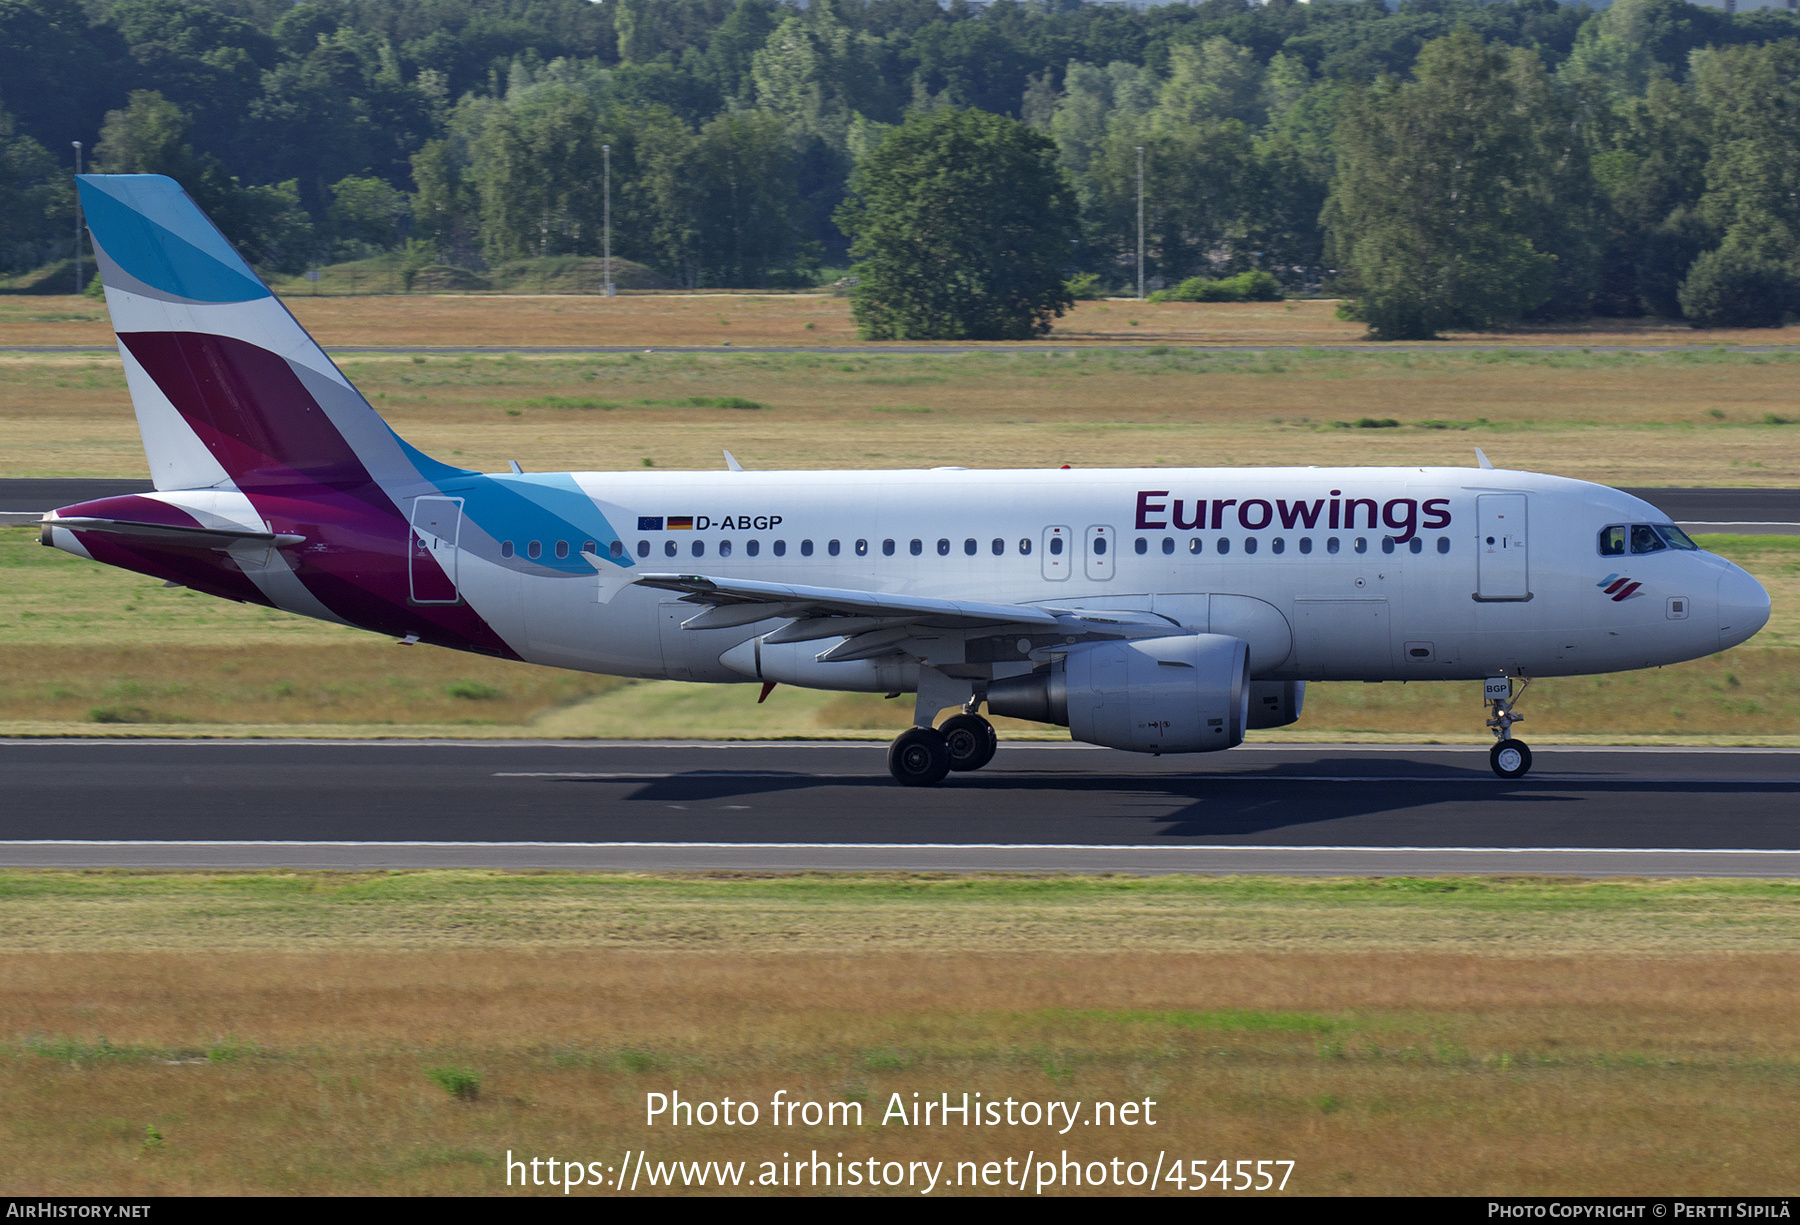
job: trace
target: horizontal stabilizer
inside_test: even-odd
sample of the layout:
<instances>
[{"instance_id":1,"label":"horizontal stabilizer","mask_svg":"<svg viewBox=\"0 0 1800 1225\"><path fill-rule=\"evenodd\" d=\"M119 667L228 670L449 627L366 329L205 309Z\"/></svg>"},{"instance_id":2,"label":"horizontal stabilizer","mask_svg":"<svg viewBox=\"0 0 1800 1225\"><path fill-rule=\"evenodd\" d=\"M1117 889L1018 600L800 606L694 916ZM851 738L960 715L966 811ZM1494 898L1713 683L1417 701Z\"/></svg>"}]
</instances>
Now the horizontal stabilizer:
<instances>
[{"instance_id":1,"label":"horizontal stabilizer","mask_svg":"<svg viewBox=\"0 0 1800 1225\"><path fill-rule=\"evenodd\" d=\"M285 547L305 543L307 537L288 533L146 523L87 517L60 517L44 520L45 529L59 527L78 532L98 532L167 545L214 549L228 549L235 546L252 545Z\"/></svg>"}]
</instances>

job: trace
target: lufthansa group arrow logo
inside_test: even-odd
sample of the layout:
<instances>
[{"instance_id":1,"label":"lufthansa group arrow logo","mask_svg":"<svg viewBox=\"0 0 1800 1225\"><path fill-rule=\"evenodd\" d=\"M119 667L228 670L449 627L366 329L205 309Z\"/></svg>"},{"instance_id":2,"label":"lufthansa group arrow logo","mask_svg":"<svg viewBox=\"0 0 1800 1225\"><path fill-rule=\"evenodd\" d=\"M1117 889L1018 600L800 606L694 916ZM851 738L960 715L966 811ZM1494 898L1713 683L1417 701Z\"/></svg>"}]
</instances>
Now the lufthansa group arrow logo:
<instances>
[{"instance_id":1,"label":"lufthansa group arrow logo","mask_svg":"<svg viewBox=\"0 0 1800 1225\"><path fill-rule=\"evenodd\" d=\"M1615 573L1607 576L1596 584L1606 595L1610 596L1613 602L1621 602L1633 597L1639 593L1640 583Z\"/></svg>"}]
</instances>

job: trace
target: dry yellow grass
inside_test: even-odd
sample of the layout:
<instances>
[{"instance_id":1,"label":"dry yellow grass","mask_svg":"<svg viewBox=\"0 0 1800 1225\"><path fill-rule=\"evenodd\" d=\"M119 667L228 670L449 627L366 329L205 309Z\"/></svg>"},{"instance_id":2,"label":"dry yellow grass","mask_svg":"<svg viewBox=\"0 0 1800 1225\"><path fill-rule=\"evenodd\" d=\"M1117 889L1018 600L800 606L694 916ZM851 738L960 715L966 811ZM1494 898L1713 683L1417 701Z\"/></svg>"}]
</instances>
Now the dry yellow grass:
<instances>
[{"instance_id":1,"label":"dry yellow grass","mask_svg":"<svg viewBox=\"0 0 1800 1225\"><path fill-rule=\"evenodd\" d=\"M826 295L682 294L629 294L613 298L570 295L432 295L313 297L299 291L283 298L299 320L326 346L347 345L804 345L859 344L847 298ZM1117 299L1079 303L1057 323L1050 340L1069 343L1294 344L1365 344L1365 327L1336 318L1336 300L1233 304L1151 303ZM1526 327L1503 332L1452 334L1445 339L1509 345L1565 344L1753 345L1793 343L1788 329L1697 329L1655 320L1593 320L1581 324ZM103 303L75 296L0 299L0 345L112 345Z\"/></svg>"},{"instance_id":2,"label":"dry yellow grass","mask_svg":"<svg viewBox=\"0 0 1800 1225\"><path fill-rule=\"evenodd\" d=\"M1800 1039L1794 888L1779 883L1151 880L511 876L469 873L178 876L13 872L0 878L8 926L58 950L0 953L0 1132L14 1194L507 1193L505 1154L618 1164L627 1148L669 1161L778 1161L783 1153L955 1163L1068 1155L1086 1160L1293 1159L1291 1191L1306 1194L1779 1194L1800 1172L1791 1141ZM877 1123L891 1097L968 1092L992 1099L1155 1102L1156 1128L913 1128ZM678 1089L688 1100L755 1100L763 1117L755 1128L645 1126L645 1095ZM779 1088L804 1100L863 1102L864 1126L769 1127L767 1104ZM458 1101L431 1080L437 1068L464 1069L480 1082L473 1098Z\"/></svg>"},{"instance_id":3,"label":"dry yellow grass","mask_svg":"<svg viewBox=\"0 0 1800 1225\"><path fill-rule=\"evenodd\" d=\"M1479 444L1499 463L1618 484L1792 485L1800 482L1800 448L1792 444L1799 414L1790 355L1706 351L1663 356L1531 353L1406 353L1358 348L1281 355L1083 351L1076 354L938 354L907 356L636 354L596 357L351 357L344 370L409 440L444 459L495 472L515 458L531 469L717 468L726 446L752 467L1123 466L1318 464L1469 464ZM15 357L0 357L0 448L8 476L141 476L147 469L116 357ZM694 406L692 398L749 400L764 407L752 411Z\"/></svg>"}]
</instances>

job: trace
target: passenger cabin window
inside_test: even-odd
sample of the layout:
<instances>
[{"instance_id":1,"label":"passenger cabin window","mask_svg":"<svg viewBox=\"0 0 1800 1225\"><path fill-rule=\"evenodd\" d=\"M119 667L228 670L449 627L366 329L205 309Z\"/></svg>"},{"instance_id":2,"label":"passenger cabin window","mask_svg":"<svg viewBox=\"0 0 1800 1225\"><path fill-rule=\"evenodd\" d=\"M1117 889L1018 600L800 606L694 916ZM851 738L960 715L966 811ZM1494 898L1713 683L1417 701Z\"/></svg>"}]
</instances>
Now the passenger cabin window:
<instances>
[{"instance_id":1,"label":"passenger cabin window","mask_svg":"<svg viewBox=\"0 0 1800 1225\"><path fill-rule=\"evenodd\" d=\"M676 556L678 551L676 542L672 540L667 540L664 544L664 552L665 556L672 558Z\"/></svg>"},{"instance_id":2,"label":"passenger cabin window","mask_svg":"<svg viewBox=\"0 0 1800 1225\"><path fill-rule=\"evenodd\" d=\"M1414 554L1420 554L1423 550L1423 542L1421 538L1415 537L1409 543L1409 551Z\"/></svg>"},{"instance_id":3,"label":"passenger cabin window","mask_svg":"<svg viewBox=\"0 0 1800 1225\"><path fill-rule=\"evenodd\" d=\"M1279 555L1285 553L1285 538L1275 537L1271 543L1272 552Z\"/></svg>"},{"instance_id":4,"label":"passenger cabin window","mask_svg":"<svg viewBox=\"0 0 1800 1225\"><path fill-rule=\"evenodd\" d=\"M1175 542L1173 538L1165 537L1162 542L1162 552L1166 555L1172 555L1175 550Z\"/></svg>"},{"instance_id":5,"label":"passenger cabin window","mask_svg":"<svg viewBox=\"0 0 1800 1225\"><path fill-rule=\"evenodd\" d=\"M1636 554L1646 554L1664 550L1667 546L1655 529L1648 524L1637 524L1631 526L1631 553Z\"/></svg>"},{"instance_id":6,"label":"passenger cabin window","mask_svg":"<svg viewBox=\"0 0 1800 1225\"><path fill-rule=\"evenodd\" d=\"M1368 547L1366 538L1355 538L1354 545L1354 551L1359 554L1366 552Z\"/></svg>"},{"instance_id":7,"label":"passenger cabin window","mask_svg":"<svg viewBox=\"0 0 1800 1225\"><path fill-rule=\"evenodd\" d=\"M1019 545L1019 552L1022 556L1031 554L1032 544L1030 538L1021 538Z\"/></svg>"},{"instance_id":8,"label":"passenger cabin window","mask_svg":"<svg viewBox=\"0 0 1800 1225\"><path fill-rule=\"evenodd\" d=\"M813 543L810 539L806 539L801 542L800 550L802 557L809 557L813 555L814 548Z\"/></svg>"},{"instance_id":9,"label":"passenger cabin window","mask_svg":"<svg viewBox=\"0 0 1800 1225\"><path fill-rule=\"evenodd\" d=\"M617 558L623 557L626 548L621 540L615 540L610 543L609 550L612 557Z\"/></svg>"},{"instance_id":10,"label":"passenger cabin window","mask_svg":"<svg viewBox=\"0 0 1800 1225\"><path fill-rule=\"evenodd\" d=\"M590 540L584 542L582 546L582 551L589 554L597 554L597 545L595 541Z\"/></svg>"},{"instance_id":11,"label":"passenger cabin window","mask_svg":"<svg viewBox=\"0 0 1800 1225\"><path fill-rule=\"evenodd\" d=\"M1340 543L1338 538L1334 537L1328 537L1326 543L1326 550L1328 554L1336 555L1340 550Z\"/></svg>"},{"instance_id":12,"label":"passenger cabin window","mask_svg":"<svg viewBox=\"0 0 1800 1225\"><path fill-rule=\"evenodd\" d=\"M1230 553L1230 542L1228 538L1222 537L1218 539L1216 551L1222 555Z\"/></svg>"},{"instance_id":13,"label":"passenger cabin window","mask_svg":"<svg viewBox=\"0 0 1800 1225\"><path fill-rule=\"evenodd\" d=\"M760 542L753 539L746 542L745 548L748 556L755 557L759 555L760 549Z\"/></svg>"},{"instance_id":14,"label":"passenger cabin window","mask_svg":"<svg viewBox=\"0 0 1800 1225\"><path fill-rule=\"evenodd\" d=\"M786 542L778 539L772 543L772 551L776 557L784 557L787 549Z\"/></svg>"},{"instance_id":15,"label":"passenger cabin window","mask_svg":"<svg viewBox=\"0 0 1800 1225\"><path fill-rule=\"evenodd\" d=\"M1003 538L994 538L991 543L991 550L993 555L997 557L1003 555L1005 550L1005 544Z\"/></svg>"},{"instance_id":16,"label":"passenger cabin window","mask_svg":"<svg viewBox=\"0 0 1800 1225\"><path fill-rule=\"evenodd\" d=\"M1439 537L1437 544L1437 550L1439 554L1448 554L1450 550L1450 541L1448 537Z\"/></svg>"},{"instance_id":17,"label":"passenger cabin window","mask_svg":"<svg viewBox=\"0 0 1800 1225\"><path fill-rule=\"evenodd\" d=\"M884 556L892 556L895 551L895 541L891 539L885 539L882 544L882 552Z\"/></svg>"},{"instance_id":18,"label":"passenger cabin window","mask_svg":"<svg viewBox=\"0 0 1800 1225\"><path fill-rule=\"evenodd\" d=\"M555 556L559 559L566 559L569 555L569 545L567 541L558 540L555 546Z\"/></svg>"},{"instance_id":19,"label":"passenger cabin window","mask_svg":"<svg viewBox=\"0 0 1800 1225\"><path fill-rule=\"evenodd\" d=\"M704 556L705 550L704 542L700 540L696 540L692 543L691 550L692 555L697 558Z\"/></svg>"},{"instance_id":20,"label":"passenger cabin window","mask_svg":"<svg viewBox=\"0 0 1800 1225\"><path fill-rule=\"evenodd\" d=\"M909 551L912 556L921 556L923 548L922 540L915 538L910 541L909 546Z\"/></svg>"},{"instance_id":21,"label":"passenger cabin window","mask_svg":"<svg viewBox=\"0 0 1800 1225\"><path fill-rule=\"evenodd\" d=\"M1059 536L1051 539L1049 546L1050 551L1053 556L1061 555L1064 548L1064 540Z\"/></svg>"},{"instance_id":22,"label":"passenger cabin window","mask_svg":"<svg viewBox=\"0 0 1800 1225\"><path fill-rule=\"evenodd\" d=\"M966 556L972 556L976 555L978 548L977 542L974 538L969 538L964 540L964 552Z\"/></svg>"},{"instance_id":23,"label":"passenger cabin window","mask_svg":"<svg viewBox=\"0 0 1800 1225\"><path fill-rule=\"evenodd\" d=\"M869 548L867 539L858 539L855 543L854 550L857 557L866 556ZM835 547L833 551L835 554Z\"/></svg>"},{"instance_id":24,"label":"passenger cabin window","mask_svg":"<svg viewBox=\"0 0 1800 1225\"><path fill-rule=\"evenodd\" d=\"M534 540L528 543L527 552L529 558L535 560L541 556L542 548L541 542Z\"/></svg>"},{"instance_id":25,"label":"passenger cabin window","mask_svg":"<svg viewBox=\"0 0 1800 1225\"><path fill-rule=\"evenodd\" d=\"M840 555L841 548L840 541L833 539L828 544L828 555L835 557Z\"/></svg>"},{"instance_id":26,"label":"passenger cabin window","mask_svg":"<svg viewBox=\"0 0 1800 1225\"><path fill-rule=\"evenodd\" d=\"M1626 551L1627 531L1625 525L1612 525L1602 529L1599 534L1599 554L1603 556L1615 556L1624 555Z\"/></svg>"},{"instance_id":27,"label":"passenger cabin window","mask_svg":"<svg viewBox=\"0 0 1800 1225\"><path fill-rule=\"evenodd\" d=\"M946 538L940 538L937 544L937 551L939 556L948 556L950 549L950 541Z\"/></svg>"},{"instance_id":28,"label":"passenger cabin window","mask_svg":"<svg viewBox=\"0 0 1800 1225\"><path fill-rule=\"evenodd\" d=\"M651 547L649 540L639 540L637 547L637 556L641 558L646 558L650 555Z\"/></svg>"},{"instance_id":29,"label":"passenger cabin window","mask_svg":"<svg viewBox=\"0 0 1800 1225\"><path fill-rule=\"evenodd\" d=\"M514 545L512 541L506 540L501 543L501 554L502 558L512 558L514 555Z\"/></svg>"},{"instance_id":30,"label":"passenger cabin window","mask_svg":"<svg viewBox=\"0 0 1800 1225\"><path fill-rule=\"evenodd\" d=\"M1195 555L1200 555L1203 551L1203 541L1198 537L1189 539L1189 553Z\"/></svg>"},{"instance_id":31,"label":"passenger cabin window","mask_svg":"<svg viewBox=\"0 0 1800 1225\"><path fill-rule=\"evenodd\" d=\"M1144 538L1137 538L1135 542L1135 552L1139 555L1145 555L1148 551L1148 541Z\"/></svg>"},{"instance_id":32,"label":"passenger cabin window","mask_svg":"<svg viewBox=\"0 0 1800 1225\"><path fill-rule=\"evenodd\" d=\"M1253 537L1249 537L1244 540L1244 552L1247 554L1253 554L1257 552L1258 546L1257 538Z\"/></svg>"},{"instance_id":33,"label":"passenger cabin window","mask_svg":"<svg viewBox=\"0 0 1800 1225\"><path fill-rule=\"evenodd\" d=\"M1310 537L1303 537L1299 539L1298 545L1300 553L1304 555L1309 555L1312 551L1312 542Z\"/></svg>"},{"instance_id":34,"label":"passenger cabin window","mask_svg":"<svg viewBox=\"0 0 1800 1225\"><path fill-rule=\"evenodd\" d=\"M728 540L720 541L719 548L719 553L721 557L729 557L732 552L732 543Z\"/></svg>"}]
</instances>

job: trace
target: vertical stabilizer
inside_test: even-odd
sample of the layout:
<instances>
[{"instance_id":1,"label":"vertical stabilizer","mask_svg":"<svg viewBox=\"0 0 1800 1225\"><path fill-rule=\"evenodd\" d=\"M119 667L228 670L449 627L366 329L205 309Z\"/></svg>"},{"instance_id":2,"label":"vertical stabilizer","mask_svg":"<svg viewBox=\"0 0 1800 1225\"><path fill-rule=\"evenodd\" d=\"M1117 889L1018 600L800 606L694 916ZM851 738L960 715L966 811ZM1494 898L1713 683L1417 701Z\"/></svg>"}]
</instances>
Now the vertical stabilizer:
<instances>
[{"instance_id":1,"label":"vertical stabilizer","mask_svg":"<svg viewBox=\"0 0 1800 1225\"><path fill-rule=\"evenodd\" d=\"M175 181L161 175L84 175L78 182L150 467L158 489L236 488L243 491L379 485L392 499L415 493L456 470L434 463L399 439Z\"/></svg>"}]
</instances>

